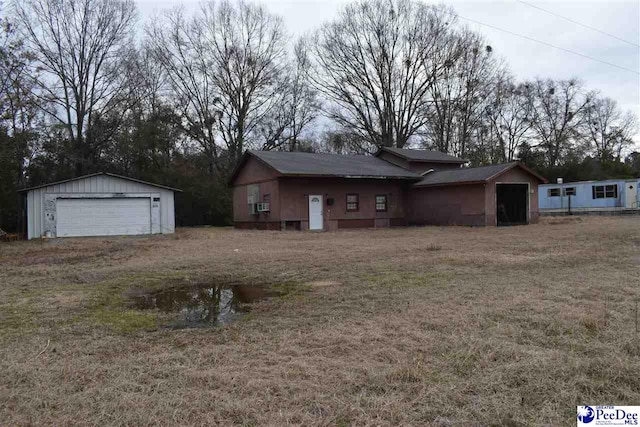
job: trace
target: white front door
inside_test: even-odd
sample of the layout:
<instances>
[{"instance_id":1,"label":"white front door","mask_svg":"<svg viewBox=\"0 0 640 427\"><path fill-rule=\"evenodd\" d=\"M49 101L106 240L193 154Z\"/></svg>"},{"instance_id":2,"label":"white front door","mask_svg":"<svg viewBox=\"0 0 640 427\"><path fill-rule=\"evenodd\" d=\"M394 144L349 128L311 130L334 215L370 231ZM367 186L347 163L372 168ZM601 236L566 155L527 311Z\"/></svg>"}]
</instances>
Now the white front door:
<instances>
[{"instance_id":1,"label":"white front door","mask_svg":"<svg viewBox=\"0 0 640 427\"><path fill-rule=\"evenodd\" d=\"M639 208L638 201L638 183L634 182L625 182L626 190L626 208Z\"/></svg>"},{"instance_id":2,"label":"white front door","mask_svg":"<svg viewBox=\"0 0 640 427\"><path fill-rule=\"evenodd\" d=\"M323 230L323 195L309 195L309 230Z\"/></svg>"}]
</instances>

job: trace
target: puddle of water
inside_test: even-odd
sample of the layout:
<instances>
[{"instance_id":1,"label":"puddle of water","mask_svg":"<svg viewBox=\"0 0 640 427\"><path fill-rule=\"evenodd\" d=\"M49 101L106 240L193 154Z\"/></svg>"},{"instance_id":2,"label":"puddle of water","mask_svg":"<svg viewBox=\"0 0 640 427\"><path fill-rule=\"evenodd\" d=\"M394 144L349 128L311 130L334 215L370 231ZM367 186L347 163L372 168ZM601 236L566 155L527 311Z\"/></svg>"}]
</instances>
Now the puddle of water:
<instances>
[{"instance_id":1,"label":"puddle of water","mask_svg":"<svg viewBox=\"0 0 640 427\"><path fill-rule=\"evenodd\" d=\"M208 327L227 324L241 318L243 314L250 310L249 304L278 295L278 293L266 287L250 285L219 285L205 284L203 285L176 287L145 293L130 296L134 307L140 310L156 309L162 312L175 314L176 320L167 326L179 328Z\"/></svg>"}]
</instances>

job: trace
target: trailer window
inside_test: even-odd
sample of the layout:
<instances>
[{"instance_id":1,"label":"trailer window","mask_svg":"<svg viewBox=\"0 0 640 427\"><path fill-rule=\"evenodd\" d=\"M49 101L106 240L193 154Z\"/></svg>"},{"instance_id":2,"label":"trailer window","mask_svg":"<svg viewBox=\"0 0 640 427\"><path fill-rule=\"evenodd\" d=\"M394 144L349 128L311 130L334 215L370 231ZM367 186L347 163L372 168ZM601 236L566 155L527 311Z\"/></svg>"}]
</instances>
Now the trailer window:
<instances>
[{"instance_id":1,"label":"trailer window","mask_svg":"<svg viewBox=\"0 0 640 427\"><path fill-rule=\"evenodd\" d=\"M567 187L563 189L563 195L566 196L575 196L576 194L576 187Z\"/></svg>"},{"instance_id":2,"label":"trailer window","mask_svg":"<svg viewBox=\"0 0 640 427\"><path fill-rule=\"evenodd\" d=\"M548 189L548 197L559 197L561 193L560 190L560 188L550 188L552 189Z\"/></svg>"},{"instance_id":3,"label":"trailer window","mask_svg":"<svg viewBox=\"0 0 640 427\"><path fill-rule=\"evenodd\" d=\"M617 185L597 185L592 187L592 195L593 199L614 198L618 198L618 190Z\"/></svg>"}]
</instances>

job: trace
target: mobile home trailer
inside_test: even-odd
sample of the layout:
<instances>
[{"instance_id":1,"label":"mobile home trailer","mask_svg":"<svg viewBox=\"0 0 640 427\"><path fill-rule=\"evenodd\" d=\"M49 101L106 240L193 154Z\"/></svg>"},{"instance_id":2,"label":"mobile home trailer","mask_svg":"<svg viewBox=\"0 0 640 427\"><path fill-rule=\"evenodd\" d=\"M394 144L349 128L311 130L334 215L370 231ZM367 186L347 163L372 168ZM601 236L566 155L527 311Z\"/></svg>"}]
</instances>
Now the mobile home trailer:
<instances>
[{"instance_id":1,"label":"mobile home trailer","mask_svg":"<svg viewBox=\"0 0 640 427\"><path fill-rule=\"evenodd\" d=\"M620 213L620 211L626 211L630 213L639 210L640 191L640 178L634 179L616 179L600 181L587 181L551 184L544 184L539 186L539 207L541 214L590 213Z\"/></svg>"}]
</instances>

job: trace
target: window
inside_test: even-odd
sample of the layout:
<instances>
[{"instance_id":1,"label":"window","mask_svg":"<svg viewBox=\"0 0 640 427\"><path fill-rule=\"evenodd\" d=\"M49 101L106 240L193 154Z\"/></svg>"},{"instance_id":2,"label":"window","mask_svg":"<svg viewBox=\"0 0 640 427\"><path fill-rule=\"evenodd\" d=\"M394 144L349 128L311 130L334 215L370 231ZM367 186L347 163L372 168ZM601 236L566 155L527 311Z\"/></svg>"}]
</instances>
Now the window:
<instances>
[{"instance_id":1,"label":"window","mask_svg":"<svg viewBox=\"0 0 640 427\"><path fill-rule=\"evenodd\" d=\"M576 187L567 187L565 188L554 188L548 189L548 197L552 197L569 196L575 196L576 194Z\"/></svg>"},{"instance_id":2,"label":"window","mask_svg":"<svg viewBox=\"0 0 640 427\"><path fill-rule=\"evenodd\" d=\"M617 185L602 185L592 186L592 195L593 199L614 198L618 198L618 190Z\"/></svg>"},{"instance_id":3,"label":"window","mask_svg":"<svg viewBox=\"0 0 640 427\"><path fill-rule=\"evenodd\" d=\"M376 205L376 211L381 212L387 211L387 196L385 195L376 195L375 199Z\"/></svg>"},{"instance_id":4,"label":"window","mask_svg":"<svg viewBox=\"0 0 640 427\"><path fill-rule=\"evenodd\" d=\"M260 186L257 184L247 185L247 200L248 204L255 204L259 202L259 194Z\"/></svg>"},{"instance_id":5,"label":"window","mask_svg":"<svg viewBox=\"0 0 640 427\"><path fill-rule=\"evenodd\" d=\"M247 195L248 211L250 215L258 215L257 205L260 201L259 194L260 186L257 184L247 185Z\"/></svg>"},{"instance_id":6,"label":"window","mask_svg":"<svg viewBox=\"0 0 640 427\"><path fill-rule=\"evenodd\" d=\"M359 210L359 195L357 194L347 194L346 197L346 210L349 212L354 212Z\"/></svg>"}]
</instances>

